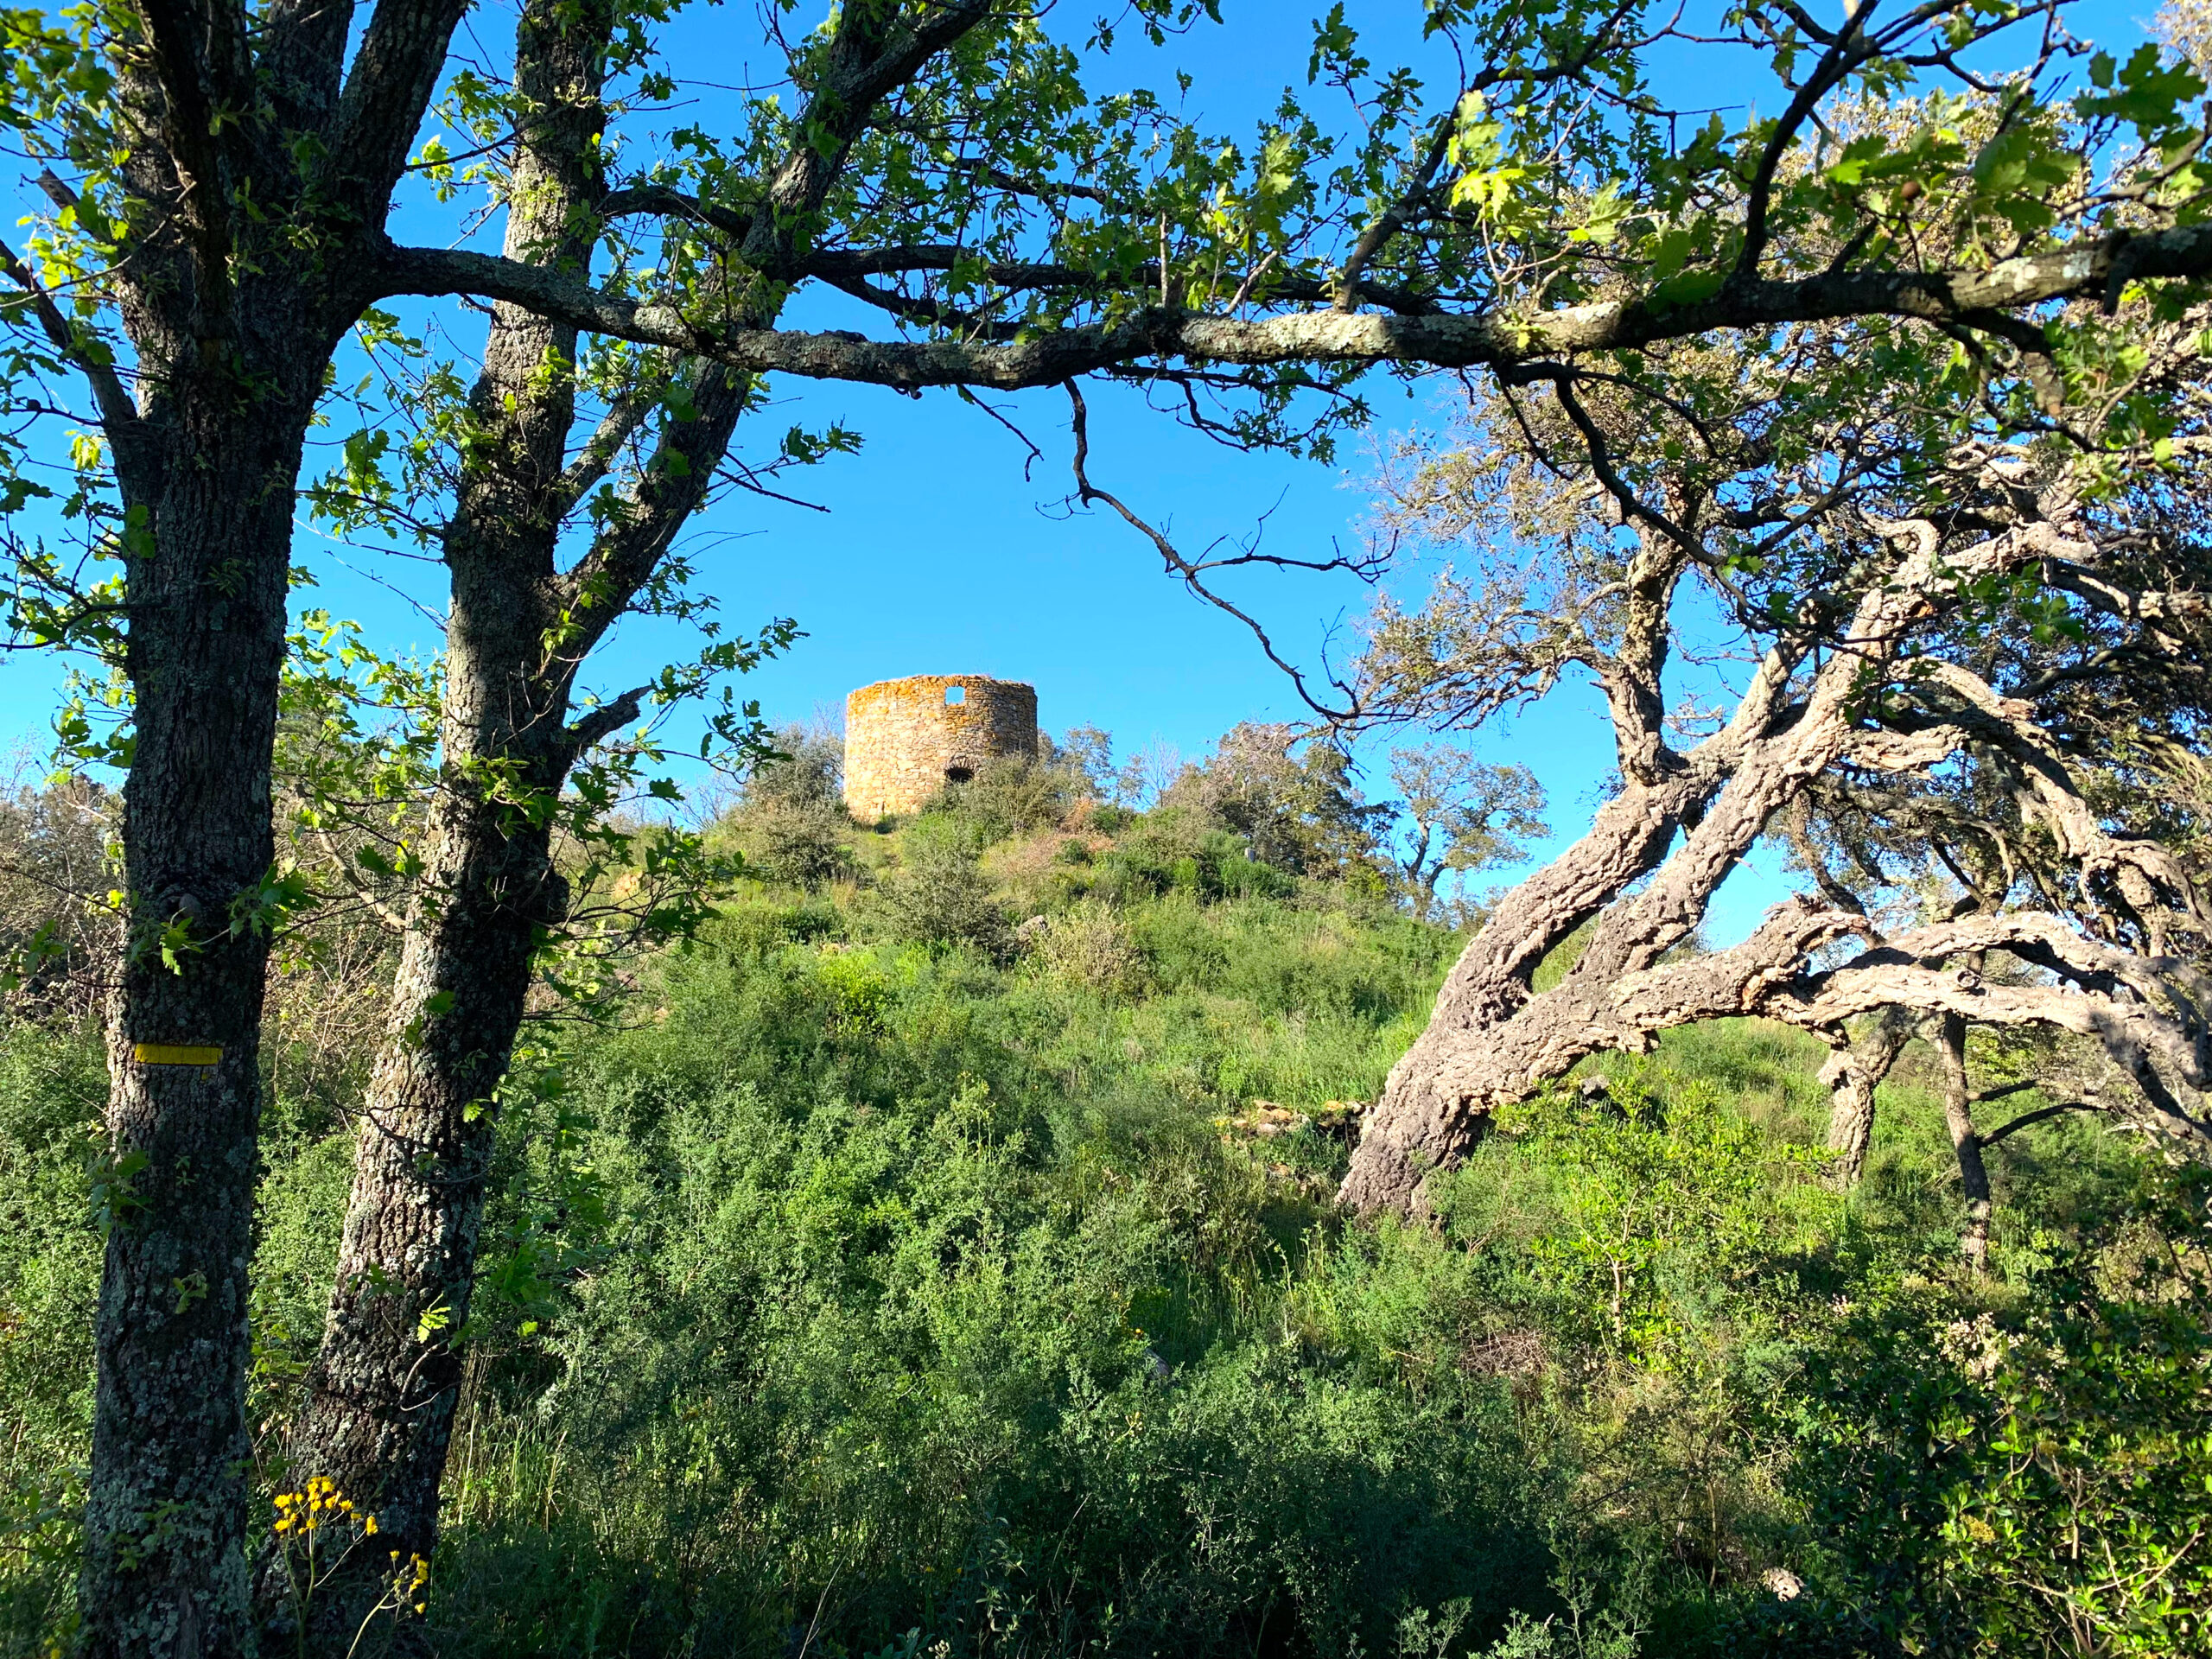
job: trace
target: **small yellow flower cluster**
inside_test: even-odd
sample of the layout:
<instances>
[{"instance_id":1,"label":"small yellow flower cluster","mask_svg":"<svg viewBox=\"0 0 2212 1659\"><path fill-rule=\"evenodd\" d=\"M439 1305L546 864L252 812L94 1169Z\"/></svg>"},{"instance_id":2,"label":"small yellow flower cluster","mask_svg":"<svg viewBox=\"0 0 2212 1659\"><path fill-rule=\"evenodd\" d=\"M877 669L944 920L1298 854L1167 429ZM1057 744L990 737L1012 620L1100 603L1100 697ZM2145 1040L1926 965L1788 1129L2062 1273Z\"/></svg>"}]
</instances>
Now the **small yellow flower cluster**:
<instances>
[{"instance_id":1,"label":"small yellow flower cluster","mask_svg":"<svg viewBox=\"0 0 2212 1659\"><path fill-rule=\"evenodd\" d=\"M308 1534L355 1516L355 1504L343 1495L327 1477L311 1478L303 1491L278 1494L273 1501L279 1515L273 1529L277 1534ZM364 1517L365 1530L372 1534L377 1529L373 1516Z\"/></svg>"},{"instance_id":2,"label":"small yellow flower cluster","mask_svg":"<svg viewBox=\"0 0 2212 1659\"><path fill-rule=\"evenodd\" d=\"M429 1562L420 1554L413 1554L407 1567L399 1569L393 1579L393 1594L397 1602L411 1603L412 1611L419 1614L425 1611L426 1603L417 1599L429 1576ZM394 1550L390 1553L390 1559L396 1566L400 1560L400 1551Z\"/></svg>"}]
</instances>

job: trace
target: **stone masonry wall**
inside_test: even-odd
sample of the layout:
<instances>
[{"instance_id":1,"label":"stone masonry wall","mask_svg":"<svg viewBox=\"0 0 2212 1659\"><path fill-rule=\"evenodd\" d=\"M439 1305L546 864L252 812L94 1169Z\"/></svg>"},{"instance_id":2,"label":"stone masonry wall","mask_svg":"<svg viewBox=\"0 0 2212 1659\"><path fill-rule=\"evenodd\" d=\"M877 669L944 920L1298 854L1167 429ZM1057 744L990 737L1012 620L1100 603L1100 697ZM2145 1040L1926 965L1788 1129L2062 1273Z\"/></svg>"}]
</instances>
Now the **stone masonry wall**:
<instances>
[{"instance_id":1,"label":"stone masonry wall","mask_svg":"<svg viewBox=\"0 0 2212 1659\"><path fill-rule=\"evenodd\" d=\"M865 686L849 694L847 705L844 797L849 810L863 821L916 811L950 780L963 780L992 759L1039 754L1036 693L1031 685L976 676L918 676Z\"/></svg>"}]
</instances>

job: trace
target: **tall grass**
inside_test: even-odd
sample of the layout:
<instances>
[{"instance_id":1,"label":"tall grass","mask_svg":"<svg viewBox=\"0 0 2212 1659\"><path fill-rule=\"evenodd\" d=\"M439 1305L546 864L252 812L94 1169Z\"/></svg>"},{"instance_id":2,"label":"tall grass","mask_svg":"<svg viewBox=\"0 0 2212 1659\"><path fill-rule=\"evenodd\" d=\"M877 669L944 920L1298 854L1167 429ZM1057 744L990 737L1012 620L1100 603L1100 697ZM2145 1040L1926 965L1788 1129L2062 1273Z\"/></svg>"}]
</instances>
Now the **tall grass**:
<instances>
[{"instance_id":1,"label":"tall grass","mask_svg":"<svg viewBox=\"0 0 2212 1659\"><path fill-rule=\"evenodd\" d=\"M1011 955L900 938L861 897L760 891L641 974L624 1029L574 1039L503 1123L490 1251L427 1613L371 1637L456 1656L1214 1654L1603 1656L1728 1650L2004 1651L2042 1630L1967 1569L1975 1521L2050 1502L2006 1484L1999 1444L2007 1362L1957 1361L1928 1330L2104 1317L2054 1275L2102 1262L2114 1298L2193 1294L2146 1248L2180 1236L2177 1190L2087 1124L2044 1125L2000 1148L1998 1276L1975 1283L1959 1268L1940 1113L1911 1059L1885 1090L1872 1176L1850 1196L1826 1179L1817 1044L1752 1021L1673 1033L1649 1057L1605 1057L1606 1104L1549 1092L1508 1112L1420 1223L1349 1226L1327 1201L1347 1153L1322 1116L1267 1141L1248 1131L1255 1099L1303 1114L1373 1094L1419 1026L1459 940L1320 888L1204 870L1163 831L1164 848L1045 861L1021 899L1111 937L1111 974L1090 947ZM87 1217L85 1124L102 1093L97 1045L26 1026L0 1039L0 1401L9 1508L0 1546L0 1653L31 1655L65 1637L99 1239ZM320 1105L279 1103L263 1189L255 1411L271 1451L316 1330L343 1201L348 1133ZM2179 1479L2191 1376L2187 1360L2139 1405L2129 1457ZM1840 1382L1858 1352L1900 1402L1946 1388L1966 1437L1920 1457L1913 1422ZM1872 1567L1874 1518L1901 1504L1917 1516L1912 1585L1943 1586L1936 1624ZM1887 1437L1888 1461L1844 1459L1839 1402ZM2180 1535L2171 1505L2139 1528L2146 1549ZM2195 1651L2170 1620L2132 1651ZM866 837L854 864L894 861L897 842ZM2115 1410L2099 1384L2071 1395L2078 1413Z\"/></svg>"}]
</instances>

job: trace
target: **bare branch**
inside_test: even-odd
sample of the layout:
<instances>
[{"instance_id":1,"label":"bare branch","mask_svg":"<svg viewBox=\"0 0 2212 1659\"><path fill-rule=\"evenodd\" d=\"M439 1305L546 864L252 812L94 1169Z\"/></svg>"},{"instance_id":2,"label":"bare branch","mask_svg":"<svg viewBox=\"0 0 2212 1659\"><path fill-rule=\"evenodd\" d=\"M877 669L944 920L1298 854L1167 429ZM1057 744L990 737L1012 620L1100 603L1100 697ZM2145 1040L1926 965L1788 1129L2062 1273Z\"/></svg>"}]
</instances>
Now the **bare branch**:
<instances>
[{"instance_id":1,"label":"bare branch","mask_svg":"<svg viewBox=\"0 0 2212 1659\"><path fill-rule=\"evenodd\" d=\"M1179 576L1193 594L1236 619L1251 632L1269 661L1289 677L1300 699L1321 718L1334 722L1357 720L1358 702L1352 689L1332 675L1329 682L1350 701L1339 709L1316 699L1302 671L1279 654L1264 627L1252 616L1207 587L1202 578L1208 564L1185 557L1166 535L1145 521L1117 497L1092 485L1088 474L1087 408L1078 386L1071 379L1065 387L1072 409L1073 451L1071 460L1078 500L1084 505L1101 501L1152 543L1169 572ZM1344 567L1335 563L1309 564L1307 568L1319 569ZM1219 565L1248 561L1218 561Z\"/></svg>"},{"instance_id":2,"label":"bare branch","mask_svg":"<svg viewBox=\"0 0 2212 1659\"><path fill-rule=\"evenodd\" d=\"M1980 1146L1985 1149L1995 1146L2015 1133L2035 1124L2072 1111L2107 1111L2111 1109L2095 1103L2073 1100L2044 1106L2018 1116L1994 1131L1979 1137Z\"/></svg>"}]
</instances>

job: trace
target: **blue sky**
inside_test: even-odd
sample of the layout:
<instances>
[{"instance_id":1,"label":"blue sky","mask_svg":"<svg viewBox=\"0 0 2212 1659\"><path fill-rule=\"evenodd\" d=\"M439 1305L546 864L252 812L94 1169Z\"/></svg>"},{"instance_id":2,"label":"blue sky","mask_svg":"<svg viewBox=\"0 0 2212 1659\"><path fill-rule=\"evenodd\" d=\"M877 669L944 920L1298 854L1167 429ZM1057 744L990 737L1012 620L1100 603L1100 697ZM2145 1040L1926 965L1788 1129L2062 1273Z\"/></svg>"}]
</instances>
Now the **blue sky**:
<instances>
[{"instance_id":1,"label":"blue sky","mask_svg":"<svg viewBox=\"0 0 2212 1659\"><path fill-rule=\"evenodd\" d=\"M1112 732L1122 753L1161 742L1194 757L1237 720L1293 719L1302 711L1288 685L1236 621L1193 601L1161 575L1158 557L1131 530L1105 513L1068 514L1068 409L1056 391L995 400L1044 452L1037 462L1001 424L947 392L912 399L868 387L783 383L779 404L753 423L756 442L797 423L840 422L864 435L864 449L795 477L791 488L832 509L825 514L737 493L701 517L690 538L705 586L741 631L775 615L794 617L808 636L743 685L772 720L804 720L868 681L921 672L978 672L1033 683L1047 730L1093 723ZM1249 532L1264 514L1272 550L1306 556L1358 537L1368 505L1366 440L1347 442L1332 467L1227 450L1194 436L1122 388L1092 391L1092 477L1192 547ZM1125 48L1096 84L1170 87L1177 66L1194 77L1187 106L1218 130L1247 131L1289 86L1303 92L1313 1L1225 0L1226 28L1198 29L1161 52ZM1584 828L1611 760L1607 729L1594 691L1567 688L1543 706L1481 735L1478 753L1530 766L1549 791L1556 846ZM443 606L439 569L345 555L381 582L333 562L304 530L299 554L324 574L308 601L362 621L386 647L435 648L436 633L408 599L435 612ZM1246 573L1235 594L1263 618L1286 653L1313 664L1330 630L1356 620L1369 595L1351 580L1263 570ZM739 82L759 51L749 6L695 8L679 17L672 60L717 82ZM18 656L0 664L0 742L42 741L59 672L53 662ZM1748 103L1760 90L1746 60L1682 47L1664 67L1668 92L1689 104ZM665 626L631 620L596 666L594 684L609 690L644 680L681 645ZM1418 8L1408 0L1353 0L1347 9L1378 62L1419 52ZM1717 943L1740 937L1783 890L1777 868L1764 863L1732 881L1708 930ZM1408 390L1376 378L1375 435L1444 418L1444 388ZM2075 29L2116 48L2139 40L2149 9L2101 0L2075 9ZM506 24L488 9L474 20L487 47Z\"/></svg>"}]
</instances>

